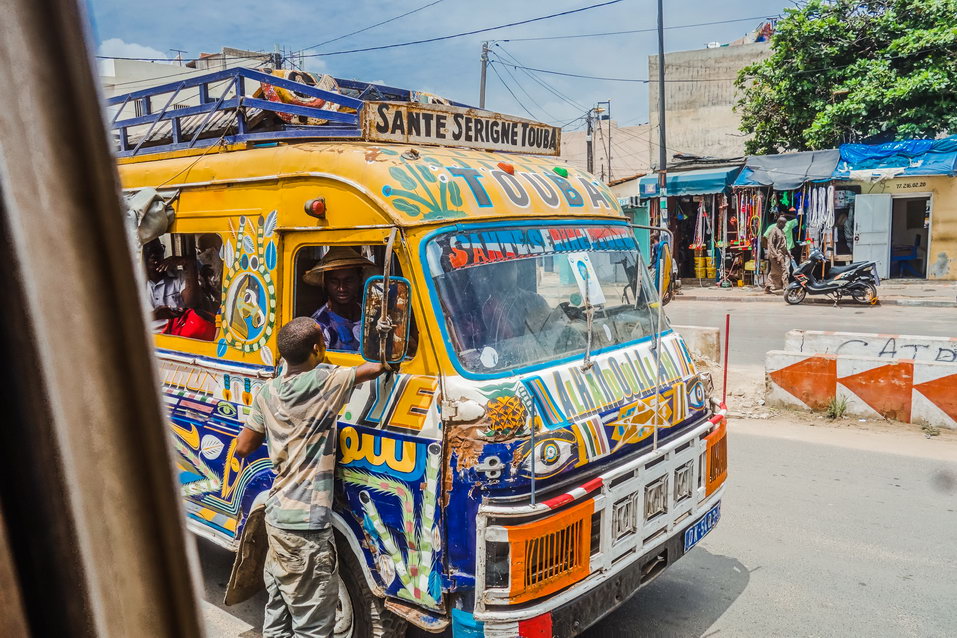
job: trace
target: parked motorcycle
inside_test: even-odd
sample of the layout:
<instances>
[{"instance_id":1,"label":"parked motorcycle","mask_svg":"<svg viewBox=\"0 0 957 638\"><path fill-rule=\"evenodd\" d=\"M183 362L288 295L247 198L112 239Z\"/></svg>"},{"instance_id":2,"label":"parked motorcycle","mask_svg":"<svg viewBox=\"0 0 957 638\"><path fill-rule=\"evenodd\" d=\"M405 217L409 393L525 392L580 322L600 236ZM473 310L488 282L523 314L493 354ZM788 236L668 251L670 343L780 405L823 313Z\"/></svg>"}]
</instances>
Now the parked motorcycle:
<instances>
[{"instance_id":1,"label":"parked motorcycle","mask_svg":"<svg viewBox=\"0 0 957 638\"><path fill-rule=\"evenodd\" d=\"M842 267L832 266L823 279L818 279L814 271L821 272L821 265L827 260L822 252L815 249L810 254L808 259L797 267L792 276L792 280L785 289L784 298L787 303L793 305L800 304L807 295L826 295L835 301L835 306L844 296L849 296L859 303L872 304L877 302L877 286L881 283L874 262L856 262Z\"/></svg>"}]
</instances>

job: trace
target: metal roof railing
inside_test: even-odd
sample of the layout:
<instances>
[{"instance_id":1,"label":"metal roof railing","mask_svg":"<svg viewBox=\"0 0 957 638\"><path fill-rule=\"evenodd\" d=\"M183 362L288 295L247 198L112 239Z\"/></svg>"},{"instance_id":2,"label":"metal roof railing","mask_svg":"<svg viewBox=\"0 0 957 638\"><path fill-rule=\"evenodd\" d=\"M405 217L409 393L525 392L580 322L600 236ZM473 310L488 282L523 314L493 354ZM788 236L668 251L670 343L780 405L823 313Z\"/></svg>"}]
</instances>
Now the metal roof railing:
<instances>
[{"instance_id":1,"label":"metal roof railing","mask_svg":"<svg viewBox=\"0 0 957 638\"><path fill-rule=\"evenodd\" d=\"M331 91L248 68L233 68L116 96L107 100L107 106L118 107L111 123L119 158L223 144L332 138L361 138L359 118L366 100L409 101L415 99L412 91L388 86L335 78L340 91ZM333 110L247 96L247 80L280 88L337 105L342 110ZM198 105L184 106L176 100L192 89L198 89ZM138 104L138 116L120 119L129 104ZM296 123L291 115L306 119L306 123ZM162 109L154 112L154 105L163 101ZM323 124L309 124L310 120L322 120Z\"/></svg>"}]
</instances>

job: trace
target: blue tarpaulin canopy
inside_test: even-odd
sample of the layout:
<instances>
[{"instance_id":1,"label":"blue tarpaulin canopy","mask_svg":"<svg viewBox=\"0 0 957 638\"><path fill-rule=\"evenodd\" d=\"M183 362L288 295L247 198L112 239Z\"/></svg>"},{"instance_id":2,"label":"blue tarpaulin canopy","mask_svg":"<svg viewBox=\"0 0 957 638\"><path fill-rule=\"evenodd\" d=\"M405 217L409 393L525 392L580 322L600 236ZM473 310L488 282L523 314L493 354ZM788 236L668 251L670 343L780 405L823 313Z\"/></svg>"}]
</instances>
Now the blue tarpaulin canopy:
<instances>
[{"instance_id":1,"label":"blue tarpaulin canopy","mask_svg":"<svg viewBox=\"0 0 957 638\"><path fill-rule=\"evenodd\" d=\"M835 170L834 177L841 179L868 179L874 177L945 175L957 175L957 136L934 140L906 140L876 145L856 144L845 144L840 147L841 158Z\"/></svg>"},{"instance_id":2,"label":"blue tarpaulin canopy","mask_svg":"<svg viewBox=\"0 0 957 638\"><path fill-rule=\"evenodd\" d=\"M678 172L668 172L667 177L667 195L674 196L712 194L724 192L737 176L740 166L715 168ZM648 175L639 180L639 193L641 198L658 197L658 175Z\"/></svg>"}]
</instances>

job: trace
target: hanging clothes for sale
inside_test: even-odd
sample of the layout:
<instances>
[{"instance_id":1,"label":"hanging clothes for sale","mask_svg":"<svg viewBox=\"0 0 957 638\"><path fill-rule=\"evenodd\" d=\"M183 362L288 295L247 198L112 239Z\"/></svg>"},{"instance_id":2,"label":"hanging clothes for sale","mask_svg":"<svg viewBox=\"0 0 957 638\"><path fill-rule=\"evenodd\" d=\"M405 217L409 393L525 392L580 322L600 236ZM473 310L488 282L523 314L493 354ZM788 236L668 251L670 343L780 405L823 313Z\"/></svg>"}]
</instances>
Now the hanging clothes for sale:
<instances>
[{"instance_id":1,"label":"hanging clothes for sale","mask_svg":"<svg viewBox=\"0 0 957 638\"><path fill-rule=\"evenodd\" d=\"M741 161L734 161L701 168L699 164L684 166L669 166L666 185L668 200L668 228L674 234L675 258L680 278L698 279L700 285L717 285L722 256L719 244L725 240L716 234L725 222L731 227L735 226L737 214L731 206L725 214L729 217L722 222L718 204L720 196L727 196L730 192L730 185L735 179L741 169ZM656 175L648 175L639 180L639 192L643 198L660 197Z\"/></svg>"}]
</instances>

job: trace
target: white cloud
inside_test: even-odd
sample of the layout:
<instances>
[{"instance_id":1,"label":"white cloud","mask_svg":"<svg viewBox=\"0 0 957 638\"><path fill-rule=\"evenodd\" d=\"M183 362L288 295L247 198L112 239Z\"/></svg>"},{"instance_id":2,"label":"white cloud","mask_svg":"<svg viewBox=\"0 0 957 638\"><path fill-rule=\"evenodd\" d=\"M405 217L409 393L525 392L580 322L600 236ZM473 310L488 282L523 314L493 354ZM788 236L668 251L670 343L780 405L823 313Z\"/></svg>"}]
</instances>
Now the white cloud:
<instances>
[{"instance_id":1,"label":"white cloud","mask_svg":"<svg viewBox=\"0 0 957 638\"><path fill-rule=\"evenodd\" d=\"M326 61L320 58L314 57L312 58L305 58L303 64L303 69L313 73L329 73Z\"/></svg>"},{"instance_id":2,"label":"white cloud","mask_svg":"<svg viewBox=\"0 0 957 638\"><path fill-rule=\"evenodd\" d=\"M135 43L128 43L119 38L111 38L102 42L98 48L97 54L102 56L136 58L164 59L170 57L161 51L148 46Z\"/></svg>"}]
</instances>

